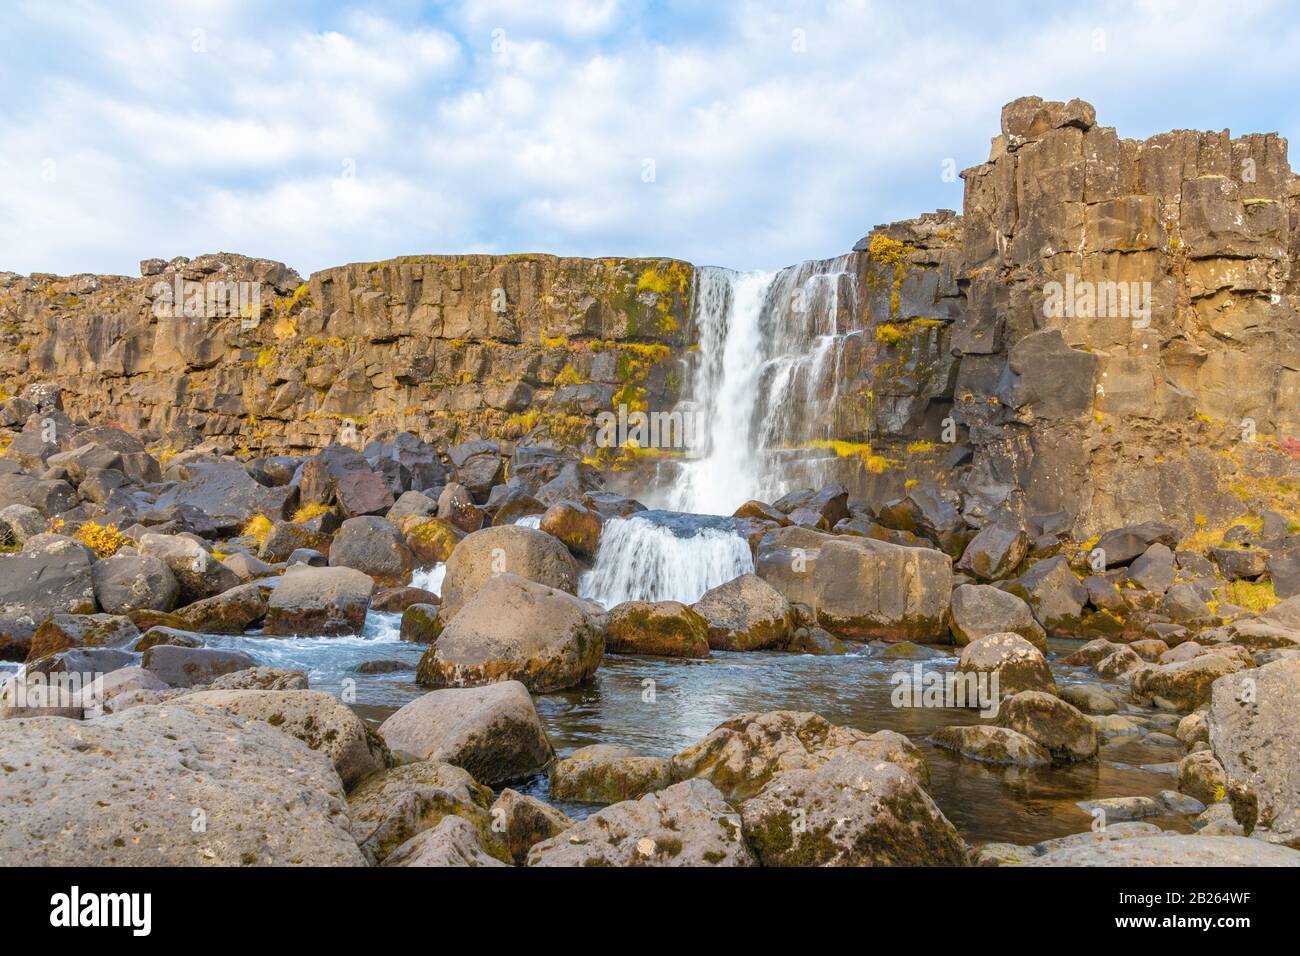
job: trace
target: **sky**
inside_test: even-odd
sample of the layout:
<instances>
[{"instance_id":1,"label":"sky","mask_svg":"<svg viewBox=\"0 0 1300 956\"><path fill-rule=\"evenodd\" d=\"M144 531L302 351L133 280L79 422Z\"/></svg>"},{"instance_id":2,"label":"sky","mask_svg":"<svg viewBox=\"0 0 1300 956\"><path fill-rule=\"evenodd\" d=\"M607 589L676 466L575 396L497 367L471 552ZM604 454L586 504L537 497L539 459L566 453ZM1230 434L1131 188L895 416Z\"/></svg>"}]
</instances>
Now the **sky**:
<instances>
[{"instance_id":1,"label":"sky","mask_svg":"<svg viewBox=\"0 0 1300 956\"><path fill-rule=\"evenodd\" d=\"M359 4L214 0L94 3L87 0L0 0L0 271L138 274L139 260L226 251L281 260L306 275L323 267L411 254L548 252L565 255L667 256L742 269L770 268L844 253L874 225L962 204L960 170L986 160L1003 103L1023 95L1091 101L1101 122L1132 138L1178 128L1295 134L1300 123L1300 20L1286 2L925 2L745 2L741 0L480 0Z\"/></svg>"}]
</instances>

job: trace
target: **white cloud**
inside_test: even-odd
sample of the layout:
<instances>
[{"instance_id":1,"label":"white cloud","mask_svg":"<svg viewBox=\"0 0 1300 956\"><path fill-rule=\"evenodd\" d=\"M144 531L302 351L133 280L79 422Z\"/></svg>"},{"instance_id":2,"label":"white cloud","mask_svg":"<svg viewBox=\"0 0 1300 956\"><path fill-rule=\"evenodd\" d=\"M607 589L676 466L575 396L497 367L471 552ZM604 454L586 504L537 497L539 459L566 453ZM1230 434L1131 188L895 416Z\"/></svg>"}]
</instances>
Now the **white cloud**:
<instances>
[{"instance_id":1,"label":"white cloud","mask_svg":"<svg viewBox=\"0 0 1300 956\"><path fill-rule=\"evenodd\" d=\"M1269 6L1102 2L1066 13L1026 3L961 13L946 5L851 2L707 6L595 0L554 5L498 0L452 5L438 22L414 22L413 6L318 13L213 1L178 7L33 4L0 18L0 268L22 271L133 271L139 258L229 250L279 258L302 270L405 253L527 250L586 255L659 254L748 268L838 254L874 224L961 202L961 186L939 178L944 158L965 166L984 160L1002 103L1021 94L1088 98L1124 136L1188 126L1286 128L1295 124L1295 30ZM40 179L49 158L60 172L53 184ZM645 160L654 161L654 182L642 181ZM1093 51L1095 30L1104 30L1104 50Z\"/></svg>"}]
</instances>

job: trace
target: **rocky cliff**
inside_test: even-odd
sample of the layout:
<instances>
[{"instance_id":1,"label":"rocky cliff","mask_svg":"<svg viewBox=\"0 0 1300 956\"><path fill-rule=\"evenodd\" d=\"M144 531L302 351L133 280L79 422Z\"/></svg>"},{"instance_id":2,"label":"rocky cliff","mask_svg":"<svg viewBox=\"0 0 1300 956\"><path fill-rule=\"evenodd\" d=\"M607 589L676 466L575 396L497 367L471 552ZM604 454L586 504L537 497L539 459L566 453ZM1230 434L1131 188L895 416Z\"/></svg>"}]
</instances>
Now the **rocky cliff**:
<instances>
[{"instance_id":1,"label":"rocky cliff","mask_svg":"<svg viewBox=\"0 0 1300 956\"><path fill-rule=\"evenodd\" d=\"M1005 513L1024 523L1069 527L1080 537L1122 523L1160 517L1191 527L1223 523L1252 505L1296 509L1292 444L1300 430L1300 321L1297 317L1300 185L1278 136L1178 131L1135 142L1097 124L1092 106L1024 98L1007 105L988 162L965 171L964 212L941 211L873 230L844 261L857 293L834 320L846 336L825 401L807 427L826 442L872 443L852 483L861 495L879 504L932 477L961 491L961 511L976 526ZM577 259L548 256L422 256L326 269L305 281L283 264L223 254L142 263L141 278L0 274L0 369L5 381L0 426L16 432L36 408L20 395L30 385L56 382L71 417L126 426L162 452L220 438L232 452L294 453L411 431L442 448L477 437L567 447L597 460L595 414L618 407L668 409L689 390L698 357L694 267L672 259Z\"/></svg>"}]
</instances>

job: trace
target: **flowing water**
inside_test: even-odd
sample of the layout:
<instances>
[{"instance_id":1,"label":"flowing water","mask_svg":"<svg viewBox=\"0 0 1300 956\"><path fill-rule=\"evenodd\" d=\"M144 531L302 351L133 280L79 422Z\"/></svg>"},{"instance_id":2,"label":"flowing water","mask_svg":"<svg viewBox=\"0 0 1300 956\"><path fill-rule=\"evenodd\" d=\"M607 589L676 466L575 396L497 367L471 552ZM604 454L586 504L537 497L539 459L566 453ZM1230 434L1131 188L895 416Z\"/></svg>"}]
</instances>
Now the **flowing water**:
<instances>
[{"instance_id":1,"label":"flowing water","mask_svg":"<svg viewBox=\"0 0 1300 956\"><path fill-rule=\"evenodd\" d=\"M816 487L829 477L836 459L813 449L817 440L835 437L836 406L842 385L846 349L863 334L855 279L848 258L803 264L774 274L705 269L698 272L694 316L700 347L691 387L691 399L706 418L706 443L698 458L665 466L661 487L645 497L667 507L607 521L593 565L580 577L578 593L608 608L627 600L696 600L710 588L754 569L750 547L727 516L749 497L770 501L796 487ZM1074 802L1104 796L1155 794L1174 785L1167 766L1181 757L1183 749L1134 739L1105 746L1099 761L1066 768L1026 769L1000 767L956 756L926 742L941 727L979 721L973 710L895 706L893 676L914 666L867 646L841 656L716 652L705 661L608 655L590 684L534 698L559 755L593 743L622 744L644 754L667 756L700 740L721 722L740 713L785 709L817 712L832 722L871 732L887 728L905 734L925 750L932 776L930 791L944 813L971 843L1002 841L1026 844L1087 830L1092 821ZM399 615L371 612L362 635L349 638L289 639L252 636L213 639L249 651L263 664L305 669L313 687L354 697L357 712L375 723L424 691L414 683L414 669L424 648L398 640ZM1059 684L1082 679L1082 672L1059 663L1079 642L1052 642L1049 658ZM357 674L360 662L377 659L402 661L408 669L385 674ZM950 673L958 662L951 649L937 649L922 665L928 670ZM440 591L442 567L417 575L414 585ZM548 798L548 780L541 774L519 788ZM1185 831L1186 819L1171 816L1155 822ZM595 807L560 804L570 814L584 816ZM1152 714L1131 708L1130 714L1147 721ZM534 515L518 523L536 528Z\"/></svg>"}]
</instances>

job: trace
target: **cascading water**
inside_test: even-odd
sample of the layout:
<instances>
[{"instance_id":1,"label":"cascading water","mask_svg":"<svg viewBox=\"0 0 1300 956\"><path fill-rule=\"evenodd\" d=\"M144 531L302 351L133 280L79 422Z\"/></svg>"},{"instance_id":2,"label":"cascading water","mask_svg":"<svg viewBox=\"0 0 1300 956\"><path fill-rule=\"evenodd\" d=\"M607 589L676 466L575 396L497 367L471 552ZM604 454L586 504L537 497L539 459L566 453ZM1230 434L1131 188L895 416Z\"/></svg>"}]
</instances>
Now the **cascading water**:
<instances>
[{"instance_id":1,"label":"cascading water","mask_svg":"<svg viewBox=\"0 0 1300 956\"><path fill-rule=\"evenodd\" d=\"M625 518L614 518L605 523L594 567L579 582L579 595L608 607L629 600L674 600L692 604L708 590L755 569L747 539L734 531L728 520L667 512L647 511Z\"/></svg>"},{"instance_id":2,"label":"cascading water","mask_svg":"<svg viewBox=\"0 0 1300 956\"><path fill-rule=\"evenodd\" d=\"M840 366L847 341L862 334L857 321L857 285L849 257L807 262L775 273L740 273L714 268L700 269L694 306L700 356L691 385L696 413L705 417L706 446L676 470L666 499L673 509L706 514L728 514L750 497L771 501L795 487L823 483L829 456L807 453L809 443L831 435L830 419L839 396Z\"/></svg>"}]
</instances>

